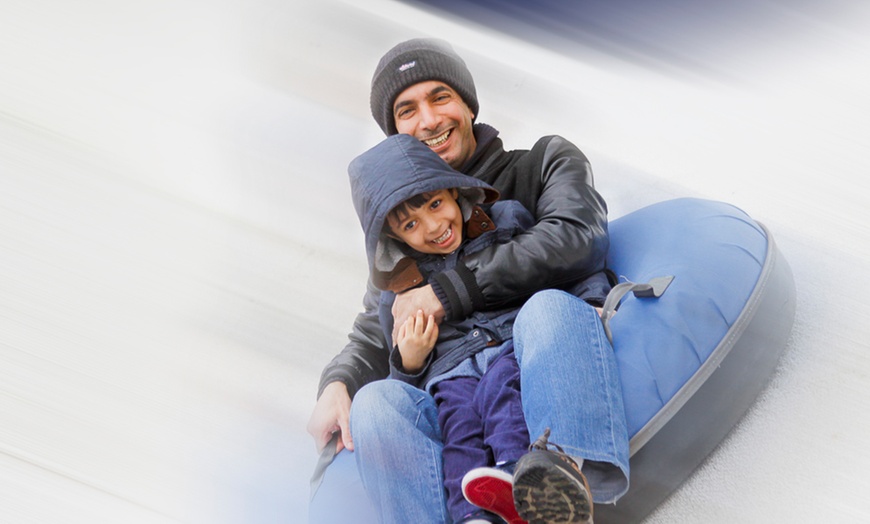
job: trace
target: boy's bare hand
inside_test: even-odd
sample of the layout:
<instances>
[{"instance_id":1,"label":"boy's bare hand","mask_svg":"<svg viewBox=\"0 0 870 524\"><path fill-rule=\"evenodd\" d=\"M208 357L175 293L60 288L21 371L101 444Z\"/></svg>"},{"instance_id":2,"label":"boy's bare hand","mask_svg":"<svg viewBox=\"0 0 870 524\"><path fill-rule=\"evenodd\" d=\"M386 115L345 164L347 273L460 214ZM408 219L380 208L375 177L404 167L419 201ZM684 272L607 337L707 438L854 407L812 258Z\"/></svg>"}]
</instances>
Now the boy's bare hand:
<instances>
[{"instance_id":1,"label":"boy's bare hand","mask_svg":"<svg viewBox=\"0 0 870 524\"><path fill-rule=\"evenodd\" d=\"M407 373L418 373L423 367L426 359L433 349L438 336L439 329L434 317L431 313L426 319L422 310L418 310L416 314L408 317L406 321L399 327L396 340L402 359L402 365Z\"/></svg>"}]
</instances>

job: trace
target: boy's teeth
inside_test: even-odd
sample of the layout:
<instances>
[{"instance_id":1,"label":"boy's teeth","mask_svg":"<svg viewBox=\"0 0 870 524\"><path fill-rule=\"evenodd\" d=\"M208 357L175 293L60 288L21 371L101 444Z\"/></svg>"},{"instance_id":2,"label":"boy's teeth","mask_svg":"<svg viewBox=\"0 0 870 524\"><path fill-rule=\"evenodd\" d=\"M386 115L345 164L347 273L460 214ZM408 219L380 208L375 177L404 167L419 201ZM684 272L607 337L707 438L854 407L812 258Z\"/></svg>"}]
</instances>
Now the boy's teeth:
<instances>
[{"instance_id":1,"label":"boy's teeth","mask_svg":"<svg viewBox=\"0 0 870 524\"><path fill-rule=\"evenodd\" d=\"M433 240L433 243L439 244L445 241L449 236L452 230L452 228L450 228L443 234L440 237Z\"/></svg>"},{"instance_id":2,"label":"boy's teeth","mask_svg":"<svg viewBox=\"0 0 870 524\"><path fill-rule=\"evenodd\" d=\"M430 147L434 147L446 141L450 134L450 131L448 131L443 134L437 137L423 141L426 145Z\"/></svg>"}]
</instances>

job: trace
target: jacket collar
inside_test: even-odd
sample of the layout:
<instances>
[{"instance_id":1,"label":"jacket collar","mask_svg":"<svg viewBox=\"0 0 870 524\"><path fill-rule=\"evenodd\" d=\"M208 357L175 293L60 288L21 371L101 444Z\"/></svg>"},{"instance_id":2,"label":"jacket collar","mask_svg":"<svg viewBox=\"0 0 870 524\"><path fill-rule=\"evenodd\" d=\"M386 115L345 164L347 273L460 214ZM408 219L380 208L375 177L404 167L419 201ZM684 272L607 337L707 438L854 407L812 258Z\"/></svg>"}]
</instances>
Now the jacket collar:
<instances>
[{"instance_id":1,"label":"jacket collar","mask_svg":"<svg viewBox=\"0 0 870 524\"><path fill-rule=\"evenodd\" d=\"M473 125L473 130L476 142L476 149L470 158L463 164L459 170L464 173L469 174L473 171L474 166L480 162L481 158L485 156L490 146L498 137L499 131L488 124L478 123Z\"/></svg>"}]
</instances>

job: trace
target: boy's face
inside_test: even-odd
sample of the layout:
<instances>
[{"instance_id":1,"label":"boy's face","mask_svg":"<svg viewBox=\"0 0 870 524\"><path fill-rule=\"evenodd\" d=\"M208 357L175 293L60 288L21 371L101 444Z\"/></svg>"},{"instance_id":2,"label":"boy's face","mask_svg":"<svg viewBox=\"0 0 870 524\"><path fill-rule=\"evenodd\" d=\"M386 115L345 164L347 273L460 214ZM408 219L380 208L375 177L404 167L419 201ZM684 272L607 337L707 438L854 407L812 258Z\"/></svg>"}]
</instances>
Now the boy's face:
<instances>
[{"instance_id":1,"label":"boy's face","mask_svg":"<svg viewBox=\"0 0 870 524\"><path fill-rule=\"evenodd\" d=\"M398 132L411 135L423 142L453 168L458 170L472 155L476 148L476 140L473 133L473 123L474 115L458 93L445 83L437 81L426 81L409 86L397 96L393 105L393 115Z\"/></svg>"},{"instance_id":2,"label":"boy's face","mask_svg":"<svg viewBox=\"0 0 870 524\"><path fill-rule=\"evenodd\" d=\"M446 189L428 194L430 198L420 207L415 209L409 207L398 217L392 213L388 216L388 222L393 235L416 251L429 254L449 254L456 250L462 242L463 220L460 208L456 200L458 193L456 189Z\"/></svg>"}]
</instances>

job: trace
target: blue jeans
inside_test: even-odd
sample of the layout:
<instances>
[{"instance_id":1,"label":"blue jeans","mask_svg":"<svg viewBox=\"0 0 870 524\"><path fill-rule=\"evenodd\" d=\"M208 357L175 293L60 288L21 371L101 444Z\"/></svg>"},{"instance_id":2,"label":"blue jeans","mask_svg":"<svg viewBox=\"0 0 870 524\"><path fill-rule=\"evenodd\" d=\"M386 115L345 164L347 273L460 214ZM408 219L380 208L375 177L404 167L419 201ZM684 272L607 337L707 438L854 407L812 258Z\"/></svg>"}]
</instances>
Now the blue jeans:
<instances>
[{"instance_id":1,"label":"blue jeans","mask_svg":"<svg viewBox=\"0 0 870 524\"><path fill-rule=\"evenodd\" d=\"M605 334L599 315L593 307L570 294L556 290L538 292L522 307L514 327L515 354L520 367L523 407L531 438L536 439L547 427L551 428L550 442L560 445L572 458L585 460L581 469L589 482L595 503L613 503L628 490L629 466L629 443L621 385L613 349Z\"/></svg>"},{"instance_id":2,"label":"blue jeans","mask_svg":"<svg viewBox=\"0 0 870 524\"><path fill-rule=\"evenodd\" d=\"M551 428L550 441L559 445L569 454L584 461L583 470L587 477L596 503L612 503L628 490L628 438L620 386L614 355L596 311L582 300L562 291L548 290L536 294L522 307L514 327L515 353L521 372L523 410L532 440L537 438L547 426ZM357 393L351 408L351 432L354 437L359 478L375 510L386 523L418 522L447 523L446 496L443 484L441 452L443 448L434 400L427 393L397 381L387 380L370 383ZM371 511L371 506L360 500L349 501L347 493L337 480L327 476L311 501L311 514L325 515L329 508L343 504L354 504ZM324 517L311 524L329 524L342 521Z\"/></svg>"}]
</instances>

